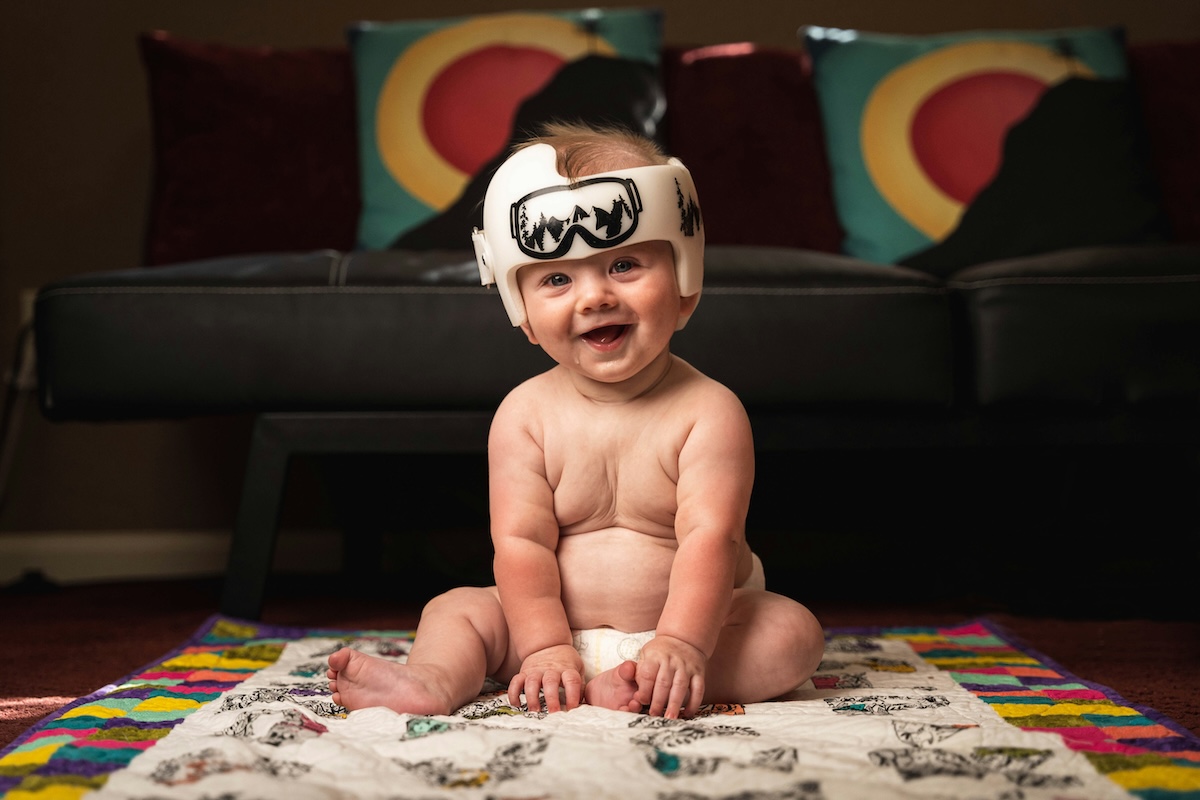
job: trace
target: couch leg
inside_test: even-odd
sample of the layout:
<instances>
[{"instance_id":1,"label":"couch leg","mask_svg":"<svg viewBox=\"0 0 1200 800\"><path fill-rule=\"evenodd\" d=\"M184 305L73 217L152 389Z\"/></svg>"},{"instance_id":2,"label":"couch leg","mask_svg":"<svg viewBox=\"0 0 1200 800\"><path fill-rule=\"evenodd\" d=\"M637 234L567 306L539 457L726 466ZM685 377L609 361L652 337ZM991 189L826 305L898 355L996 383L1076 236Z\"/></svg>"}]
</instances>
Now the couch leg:
<instances>
[{"instance_id":1,"label":"couch leg","mask_svg":"<svg viewBox=\"0 0 1200 800\"><path fill-rule=\"evenodd\" d=\"M229 556L220 607L223 614L249 620L257 620L261 614L275 549L279 517L291 453L289 445L264 416L260 415L255 422Z\"/></svg>"},{"instance_id":2,"label":"couch leg","mask_svg":"<svg viewBox=\"0 0 1200 800\"><path fill-rule=\"evenodd\" d=\"M485 453L492 412L466 409L462 411L262 413L255 420L220 607L222 614L255 621L261 614L277 538L279 519L291 455L301 453Z\"/></svg>"}]
</instances>

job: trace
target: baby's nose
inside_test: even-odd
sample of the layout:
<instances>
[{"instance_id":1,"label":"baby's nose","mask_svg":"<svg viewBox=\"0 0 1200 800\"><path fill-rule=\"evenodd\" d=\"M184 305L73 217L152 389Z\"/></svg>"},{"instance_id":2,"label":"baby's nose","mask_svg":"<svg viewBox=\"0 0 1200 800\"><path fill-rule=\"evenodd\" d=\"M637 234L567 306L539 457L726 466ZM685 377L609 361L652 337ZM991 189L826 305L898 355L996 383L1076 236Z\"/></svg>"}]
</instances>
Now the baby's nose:
<instances>
[{"instance_id":1,"label":"baby's nose","mask_svg":"<svg viewBox=\"0 0 1200 800\"><path fill-rule=\"evenodd\" d=\"M581 312L611 307L615 302L615 295L609 281L601 278L588 277L577 281L577 290L578 306Z\"/></svg>"}]
</instances>

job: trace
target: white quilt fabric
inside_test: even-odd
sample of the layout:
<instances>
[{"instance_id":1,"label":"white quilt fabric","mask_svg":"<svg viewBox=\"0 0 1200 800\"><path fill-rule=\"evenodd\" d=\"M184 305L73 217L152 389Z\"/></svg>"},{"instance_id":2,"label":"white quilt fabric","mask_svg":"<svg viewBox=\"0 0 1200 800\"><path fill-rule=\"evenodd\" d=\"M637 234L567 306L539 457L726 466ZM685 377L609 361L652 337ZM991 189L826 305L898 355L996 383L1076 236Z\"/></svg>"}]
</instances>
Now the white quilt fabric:
<instances>
[{"instance_id":1,"label":"white quilt fabric","mask_svg":"<svg viewBox=\"0 0 1200 800\"><path fill-rule=\"evenodd\" d=\"M1024 731L1004 721L983 702L920 658L905 642L893 639L847 636L832 639L816 678L780 701L739 706L706 706L697 719L672 721L585 706L563 714L530 713L511 708L497 686L486 687L478 699L450 716L413 716L376 708L347 713L330 701L324 674L326 656L344 644L400 661L409 646L404 640L311 638L289 643L279 661L195 712L88 798L287 798L585 798L728 799L941 798L1095 800L1130 797L1052 734Z\"/></svg>"}]
</instances>

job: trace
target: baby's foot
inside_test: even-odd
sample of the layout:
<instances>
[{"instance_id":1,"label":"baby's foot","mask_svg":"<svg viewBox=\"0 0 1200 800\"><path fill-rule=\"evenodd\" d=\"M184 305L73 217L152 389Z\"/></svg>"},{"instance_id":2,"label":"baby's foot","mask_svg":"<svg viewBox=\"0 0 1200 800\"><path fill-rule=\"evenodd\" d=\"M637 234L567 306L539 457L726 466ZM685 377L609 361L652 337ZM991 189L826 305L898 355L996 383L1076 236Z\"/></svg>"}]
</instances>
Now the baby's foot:
<instances>
[{"instance_id":1,"label":"baby's foot","mask_svg":"<svg viewBox=\"0 0 1200 800\"><path fill-rule=\"evenodd\" d=\"M435 677L419 666L403 664L381 659L344 646L329 657L327 674L333 702L350 710L376 706L383 706L401 713L426 714L450 714L454 709L450 701L438 689Z\"/></svg>"},{"instance_id":2,"label":"baby's foot","mask_svg":"<svg viewBox=\"0 0 1200 800\"><path fill-rule=\"evenodd\" d=\"M602 672L587 683L584 689L584 699L588 704L608 709L637 712L641 711L641 704L633 699L638 686L635 680L637 662L625 661L615 668Z\"/></svg>"}]
</instances>

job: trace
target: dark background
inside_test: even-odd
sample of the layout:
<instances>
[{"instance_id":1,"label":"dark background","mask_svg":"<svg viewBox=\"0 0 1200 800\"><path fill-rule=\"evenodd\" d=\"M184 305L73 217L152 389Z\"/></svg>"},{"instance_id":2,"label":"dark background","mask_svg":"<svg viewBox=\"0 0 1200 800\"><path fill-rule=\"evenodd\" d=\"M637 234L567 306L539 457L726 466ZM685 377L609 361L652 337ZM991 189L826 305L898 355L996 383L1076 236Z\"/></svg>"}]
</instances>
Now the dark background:
<instances>
[{"instance_id":1,"label":"dark background","mask_svg":"<svg viewBox=\"0 0 1200 800\"><path fill-rule=\"evenodd\" d=\"M1167 580L1195 565L1196 471L1195 455L1149 451L1007 453L963 451L953 453L860 451L763 458L751 521L754 539L776 574L787 569L803 598L809 585L842 592L867 583L917 592L907 577L917 568L933 576L922 589L936 591L957 562L971 567L951 580L982 585L998 575L1020 596L1049 592L1067 569L1086 576L1097 597L1108 597L1154 553L1159 577ZM487 1L287 0L116 0L8 0L0 8L0 367L7 368L27 291L71 274L139 266L150 184L151 146L145 81L135 41L138 33L159 28L202 41L289 47L342 45L347 22L453 16L501 10ZM230 530L236 509L251 420L241 416L111 424L47 423L29 401L0 515L0 538L17 533L201 531ZM1200 36L1200 5L1192 0L1089 0L1082 2L835 0L757 0L752 3L661 1L666 43L694 45L741 41L797 48L796 30L807 23L914 33L984 28L1029 28L1123 24L1134 42ZM478 572L485 498L481 457L454 464L432 459L402 463L296 464L283 526L308 529L341 526L348 508L361 512L353 524L392 533L392 563L408 550L414 528L429 533L428 555L453 577L463 576L462 559ZM572 8L579 4L531 0L512 9ZM997 531L1007 534L1003 553L988 535ZM1046 560L1041 572L1028 568L1031 554Z\"/></svg>"}]
</instances>

